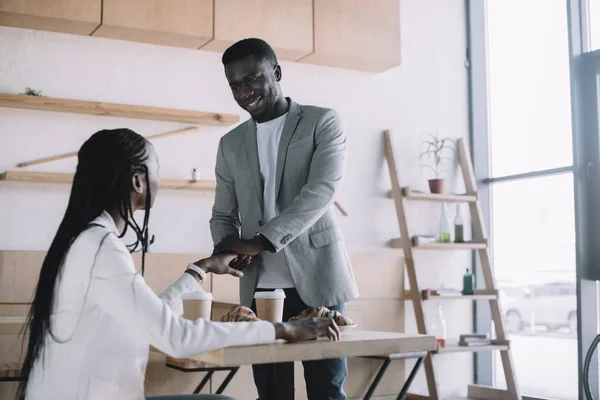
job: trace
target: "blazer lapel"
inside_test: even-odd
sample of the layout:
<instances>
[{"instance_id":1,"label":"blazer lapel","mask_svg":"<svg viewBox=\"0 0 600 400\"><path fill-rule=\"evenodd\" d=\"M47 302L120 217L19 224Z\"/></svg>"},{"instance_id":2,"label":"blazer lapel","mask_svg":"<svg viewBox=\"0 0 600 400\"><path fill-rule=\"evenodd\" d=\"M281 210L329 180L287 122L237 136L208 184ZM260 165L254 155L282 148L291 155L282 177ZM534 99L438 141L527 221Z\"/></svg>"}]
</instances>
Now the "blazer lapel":
<instances>
[{"instance_id":1,"label":"blazer lapel","mask_svg":"<svg viewBox=\"0 0 600 400\"><path fill-rule=\"evenodd\" d=\"M247 124L245 135L246 152L249 166L250 174L253 178L255 188L261 211L264 209L263 200L263 187L258 154L256 123L251 119Z\"/></svg>"},{"instance_id":2,"label":"blazer lapel","mask_svg":"<svg viewBox=\"0 0 600 400\"><path fill-rule=\"evenodd\" d=\"M288 145L295 131L301 116L302 110L299 104L295 103L293 100L289 99L290 104L289 106L288 113L281 137L277 155L276 176L276 184L275 199L277 199L280 187L285 161L287 154Z\"/></svg>"}]
</instances>

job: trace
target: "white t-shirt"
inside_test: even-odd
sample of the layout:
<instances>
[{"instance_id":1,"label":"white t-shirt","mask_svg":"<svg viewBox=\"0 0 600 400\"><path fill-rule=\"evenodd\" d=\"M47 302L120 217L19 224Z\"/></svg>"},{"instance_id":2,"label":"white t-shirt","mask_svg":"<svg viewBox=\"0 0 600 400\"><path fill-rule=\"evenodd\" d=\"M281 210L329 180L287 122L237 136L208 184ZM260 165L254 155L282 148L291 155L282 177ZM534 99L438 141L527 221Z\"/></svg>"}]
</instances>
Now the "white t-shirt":
<instances>
[{"instance_id":1,"label":"white t-shirt","mask_svg":"<svg viewBox=\"0 0 600 400\"><path fill-rule=\"evenodd\" d=\"M263 181L263 217L262 224L266 223L277 215L276 206L276 175L277 155L284 125L287 117L287 113L280 117L263 123L257 123L257 145L259 158L260 170ZM274 289L281 288L292 288L294 285L284 253L280 251L274 254L266 251L261 253L263 263L259 271L258 284L258 288Z\"/></svg>"}]
</instances>

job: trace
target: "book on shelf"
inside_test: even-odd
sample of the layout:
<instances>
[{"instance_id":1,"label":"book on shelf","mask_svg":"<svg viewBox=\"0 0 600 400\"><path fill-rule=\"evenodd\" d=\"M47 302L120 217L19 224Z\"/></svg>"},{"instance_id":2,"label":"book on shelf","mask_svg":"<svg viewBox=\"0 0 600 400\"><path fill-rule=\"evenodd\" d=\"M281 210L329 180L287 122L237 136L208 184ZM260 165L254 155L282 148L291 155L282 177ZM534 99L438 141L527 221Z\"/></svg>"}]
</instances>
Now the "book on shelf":
<instances>
[{"instance_id":1,"label":"book on shelf","mask_svg":"<svg viewBox=\"0 0 600 400\"><path fill-rule=\"evenodd\" d=\"M488 346L492 344L492 343L491 339L487 339L485 340L472 341L464 342L459 342L459 346L469 347L484 346Z\"/></svg>"},{"instance_id":2,"label":"book on shelf","mask_svg":"<svg viewBox=\"0 0 600 400\"><path fill-rule=\"evenodd\" d=\"M484 346L491 345L492 341L487 334L461 334L459 340L459 346Z\"/></svg>"},{"instance_id":3,"label":"book on shelf","mask_svg":"<svg viewBox=\"0 0 600 400\"><path fill-rule=\"evenodd\" d=\"M433 243L439 242L437 236L433 235L417 235L413 237L413 242L416 246L417 245Z\"/></svg>"},{"instance_id":4,"label":"book on shelf","mask_svg":"<svg viewBox=\"0 0 600 400\"><path fill-rule=\"evenodd\" d=\"M439 288L434 290L434 293L439 296L456 296L461 295L461 291L457 289L449 288Z\"/></svg>"}]
</instances>

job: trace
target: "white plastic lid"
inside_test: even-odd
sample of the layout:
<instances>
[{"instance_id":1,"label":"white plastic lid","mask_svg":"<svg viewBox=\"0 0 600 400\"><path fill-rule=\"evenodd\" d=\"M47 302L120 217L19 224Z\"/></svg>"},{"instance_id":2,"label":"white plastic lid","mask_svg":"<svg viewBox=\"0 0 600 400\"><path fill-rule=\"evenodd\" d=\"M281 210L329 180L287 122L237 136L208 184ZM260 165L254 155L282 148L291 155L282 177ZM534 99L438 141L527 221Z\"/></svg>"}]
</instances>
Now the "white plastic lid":
<instances>
[{"instance_id":1,"label":"white plastic lid","mask_svg":"<svg viewBox=\"0 0 600 400\"><path fill-rule=\"evenodd\" d=\"M181 296L182 300L213 300L213 296L212 293L208 293L203 290L199 290L194 292L188 293L186 293Z\"/></svg>"},{"instance_id":2,"label":"white plastic lid","mask_svg":"<svg viewBox=\"0 0 600 400\"><path fill-rule=\"evenodd\" d=\"M286 298L285 293L282 289L277 289L274 291L266 291L256 292L254 296L255 299L275 299Z\"/></svg>"}]
</instances>

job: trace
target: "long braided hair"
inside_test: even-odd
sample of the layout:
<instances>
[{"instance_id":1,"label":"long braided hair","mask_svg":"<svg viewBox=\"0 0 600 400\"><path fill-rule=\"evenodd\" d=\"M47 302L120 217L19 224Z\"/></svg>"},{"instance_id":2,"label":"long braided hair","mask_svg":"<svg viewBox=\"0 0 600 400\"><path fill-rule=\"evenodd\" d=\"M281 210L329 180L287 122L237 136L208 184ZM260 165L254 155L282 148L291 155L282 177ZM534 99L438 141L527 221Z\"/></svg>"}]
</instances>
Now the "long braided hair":
<instances>
[{"instance_id":1,"label":"long braided hair","mask_svg":"<svg viewBox=\"0 0 600 400\"><path fill-rule=\"evenodd\" d=\"M128 129L115 129L113 130L102 130L92 135L81 147L78 154L78 163L67 208L65 214L43 262L35 295L27 320L27 326L30 334L26 355L22 369L22 378L17 389L17 399L24 400L30 375L36 361L42 356L47 334L52 335L51 317L55 296L55 288L62 271L64 258L71 245L81 232L88 228L89 224L104 211L116 209L127 225L120 237L124 236L130 227L135 233L136 241L128 247L130 251L142 251L142 275L144 271L145 254L148 244L148 226L151 198L148 169L145 163L148 159L146 138ZM141 228L133 217L131 201L132 177L136 173L144 173L146 185L145 210L143 225Z\"/></svg>"}]
</instances>

